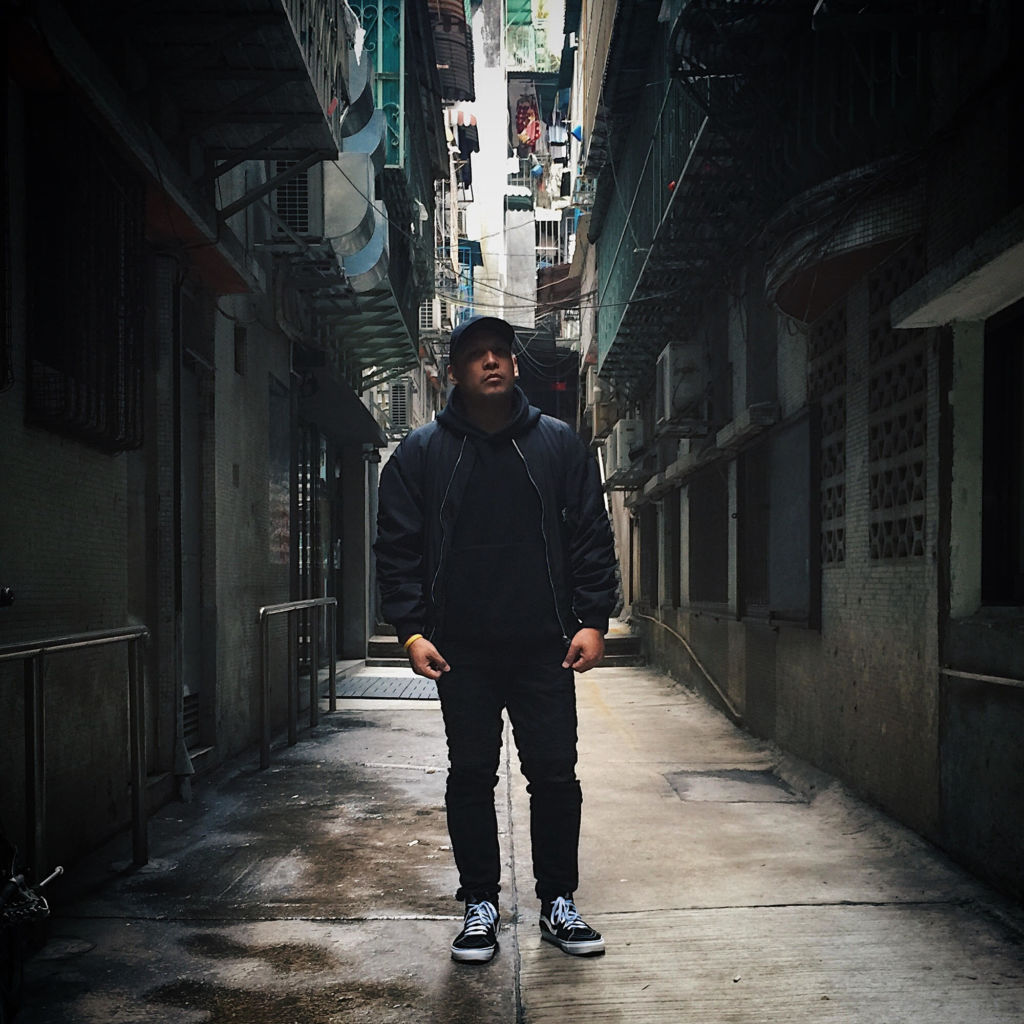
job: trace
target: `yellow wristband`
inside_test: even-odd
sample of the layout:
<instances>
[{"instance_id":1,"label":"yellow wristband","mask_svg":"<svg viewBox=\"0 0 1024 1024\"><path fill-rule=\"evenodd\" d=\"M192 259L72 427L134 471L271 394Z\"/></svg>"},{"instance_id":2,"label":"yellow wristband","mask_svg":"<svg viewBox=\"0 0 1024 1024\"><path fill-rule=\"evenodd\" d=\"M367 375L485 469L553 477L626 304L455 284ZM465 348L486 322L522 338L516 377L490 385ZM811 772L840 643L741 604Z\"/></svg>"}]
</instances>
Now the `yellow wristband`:
<instances>
[{"instance_id":1,"label":"yellow wristband","mask_svg":"<svg viewBox=\"0 0 1024 1024\"><path fill-rule=\"evenodd\" d=\"M404 648L407 652L410 647L416 640L424 638L422 633L416 633L411 636L404 642Z\"/></svg>"}]
</instances>

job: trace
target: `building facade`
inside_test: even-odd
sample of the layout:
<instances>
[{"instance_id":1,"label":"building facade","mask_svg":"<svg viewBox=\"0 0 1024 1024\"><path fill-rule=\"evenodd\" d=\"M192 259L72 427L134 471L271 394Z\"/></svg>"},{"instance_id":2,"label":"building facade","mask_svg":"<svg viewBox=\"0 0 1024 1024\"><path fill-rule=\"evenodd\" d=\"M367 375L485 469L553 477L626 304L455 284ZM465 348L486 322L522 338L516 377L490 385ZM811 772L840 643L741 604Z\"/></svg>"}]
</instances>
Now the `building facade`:
<instances>
[{"instance_id":1,"label":"building facade","mask_svg":"<svg viewBox=\"0 0 1024 1024\"><path fill-rule=\"evenodd\" d=\"M614 512L628 614L657 664L702 688L739 722L829 772L1014 895L1024 893L1024 747L1023 435L1024 281L1019 74L1013 68L1023 25L1015 5L995 1L922 7L910 4L668 2L606 3L568 3L565 39L575 46L573 116L583 135L576 167L591 198L580 260L583 326L583 425L601 455Z\"/></svg>"},{"instance_id":2,"label":"building facade","mask_svg":"<svg viewBox=\"0 0 1024 1024\"><path fill-rule=\"evenodd\" d=\"M372 387L419 365L417 308L431 289L434 182L446 169L434 22L425 1L382 5L383 26L345 0L287 0L190 7L171 2L126 14L112 5L49 1L12 8L5 18L12 44L4 82L3 282L6 314L0 337L0 470L5 498L0 516L0 647L133 625L147 627L144 731L145 806L188 793L190 777L254 745L261 738L259 608L312 597L337 600L336 635L328 636L325 615L295 614L295 660L301 674L324 672L332 642L341 658L363 658L373 615L370 548L377 452L386 444L386 422L370 400ZM49 858L71 860L125 827L131 803L124 647L51 654L45 660L42 713L29 722L20 661L0 661L1 768L11 798L0 811L5 830L21 847L32 824ZM280 616L269 626L271 729L284 729L293 698L305 714L309 688L290 698L288 629ZM45 745L38 763L26 756L41 736Z\"/></svg>"}]
</instances>

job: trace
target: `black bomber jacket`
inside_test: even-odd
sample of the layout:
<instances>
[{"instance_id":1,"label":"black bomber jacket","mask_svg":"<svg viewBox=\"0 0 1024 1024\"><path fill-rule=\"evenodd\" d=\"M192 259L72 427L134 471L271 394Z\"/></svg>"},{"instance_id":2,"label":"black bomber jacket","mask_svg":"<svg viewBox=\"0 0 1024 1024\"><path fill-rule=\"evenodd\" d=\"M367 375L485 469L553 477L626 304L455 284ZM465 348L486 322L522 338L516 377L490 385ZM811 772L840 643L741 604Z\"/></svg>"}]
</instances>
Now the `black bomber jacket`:
<instances>
[{"instance_id":1,"label":"black bomber jacket","mask_svg":"<svg viewBox=\"0 0 1024 1024\"><path fill-rule=\"evenodd\" d=\"M477 451L460 417L450 411L458 390L438 419L408 434L381 470L375 550L383 618L395 626L400 640L418 632L432 638L443 624L446 560L466 485L472 473ZM517 386L511 441L539 498L541 511L538 529L542 535L559 627L566 644L579 627L592 627L605 634L619 595L618 565L596 463L566 422L539 413Z\"/></svg>"}]
</instances>

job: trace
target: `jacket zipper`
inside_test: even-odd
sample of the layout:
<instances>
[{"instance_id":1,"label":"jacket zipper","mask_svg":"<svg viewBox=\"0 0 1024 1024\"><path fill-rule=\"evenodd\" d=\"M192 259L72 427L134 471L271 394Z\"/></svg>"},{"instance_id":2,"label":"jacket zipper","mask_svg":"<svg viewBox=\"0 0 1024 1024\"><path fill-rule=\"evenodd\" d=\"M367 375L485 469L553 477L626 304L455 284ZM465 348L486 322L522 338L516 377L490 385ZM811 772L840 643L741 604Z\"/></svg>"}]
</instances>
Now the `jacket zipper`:
<instances>
[{"instance_id":1,"label":"jacket zipper","mask_svg":"<svg viewBox=\"0 0 1024 1024\"><path fill-rule=\"evenodd\" d=\"M445 528L443 516L446 502L464 453L467 438L464 434L457 459L440 505L438 515L441 532L437 567L430 588L431 603L435 611L435 621L428 639L433 640L438 625L437 618L436 586L443 563L445 539Z\"/></svg>"},{"instance_id":2,"label":"jacket zipper","mask_svg":"<svg viewBox=\"0 0 1024 1024\"><path fill-rule=\"evenodd\" d=\"M512 444L523 463L529 480L538 496L541 507L541 531L545 555L545 561L547 573L557 619L563 640L567 645L569 641L564 624L559 611L557 594L554 584L550 563L547 532L546 527L546 510L543 495L533 476L528 463L516 440L512 438Z\"/></svg>"}]
</instances>

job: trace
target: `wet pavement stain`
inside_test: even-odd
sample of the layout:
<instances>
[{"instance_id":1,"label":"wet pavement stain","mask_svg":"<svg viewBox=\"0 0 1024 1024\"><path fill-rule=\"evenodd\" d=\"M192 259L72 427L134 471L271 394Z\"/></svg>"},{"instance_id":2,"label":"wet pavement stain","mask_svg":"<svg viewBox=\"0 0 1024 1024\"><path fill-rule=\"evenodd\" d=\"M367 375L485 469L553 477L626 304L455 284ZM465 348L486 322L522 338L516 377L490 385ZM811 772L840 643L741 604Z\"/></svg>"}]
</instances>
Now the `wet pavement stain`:
<instances>
[{"instance_id":1,"label":"wet pavement stain","mask_svg":"<svg viewBox=\"0 0 1024 1024\"><path fill-rule=\"evenodd\" d=\"M202 919L223 901L237 920L257 920L285 912L320 918L346 918L400 914L446 914L461 910L450 901L457 885L444 812L445 755L442 741L428 750L403 736L401 727L386 730L387 748L381 748L382 729L361 719L332 720L329 727L320 726L321 742L345 744L344 758L324 755L311 761L304 745L280 753L266 773L245 768L233 775L231 802L217 829L207 832L200 826L175 834L178 857L173 871L140 873L124 880L125 888L138 903L169 902L171 915Z\"/></svg>"},{"instance_id":2,"label":"wet pavement stain","mask_svg":"<svg viewBox=\"0 0 1024 1024\"><path fill-rule=\"evenodd\" d=\"M149 1001L195 1012L207 1012L206 1024L343 1024L389 1024L417 1019L415 1005L417 991L410 986L392 983L382 984L366 983L334 984L307 991L275 992L237 989L202 981L183 979L157 988L148 994Z\"/></svg>"},{"instance_id":3,"label":"wet pavement stain","mask_svg":"<svg viewBox=\"0 0 1024 1024\"><path fill-rule=\"evenodd\" d=\"M338 968L338 960L322 948L312 943L285 943L266 946L240 943L221 934L200 932L184 937L180 943L188 952L214 959L255 959L263 961L281 972L310 971L328 971Z\"/></svg>"}]
</instances>

